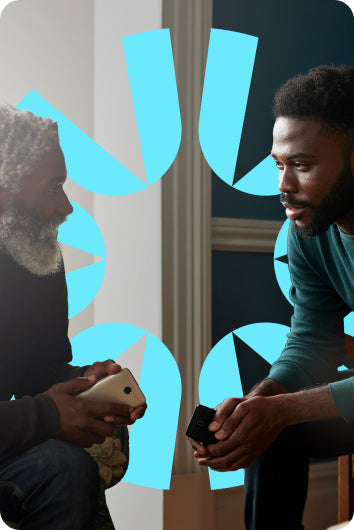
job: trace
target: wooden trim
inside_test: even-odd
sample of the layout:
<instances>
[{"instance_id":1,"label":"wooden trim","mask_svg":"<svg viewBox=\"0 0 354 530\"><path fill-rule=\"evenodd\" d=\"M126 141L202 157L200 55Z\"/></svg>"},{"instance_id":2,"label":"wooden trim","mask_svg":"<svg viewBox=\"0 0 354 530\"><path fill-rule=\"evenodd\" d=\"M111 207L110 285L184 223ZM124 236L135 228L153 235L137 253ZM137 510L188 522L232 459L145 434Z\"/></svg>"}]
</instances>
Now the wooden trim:
<instances>
[{"instance_id":1,"label":"wooden trim","mask_svg":"<svg viewBox=\"0 0 354 530\"><path fill-rule=\"evenodd\" d=\"M163 27L170 27L181 113L183 134L179 152L174 163L162 180L162 276L163 340L175 357L181 373L183 388L179 423L176 444L174 470L180 472L190 472L198 468L191 449L186 443L185 432L189 419L198 400L198 387L199 375L203 362L211 347L211 172L201 153L198 134L199 114L212 16L212 0L197 0L190 2L175 0L165 0L163 4Z\"/></svg>"},{"instance_id":2,"label":"wooden trim","mask_svg":"<svg viewBox=\"0 0 354 530\"><path fill-rule=\"evenodd\" d=\"M353 486L352 469L352 456L351 454L345 455L338 458L338 523L341 523L347 521L352 518L351 507L351 495L353 495L352 486Z\"/></svg>"},{"instance_id":3,"label":"wooden trim","mask_svg":"<svg viewBox=\"0 0 354 530\"><path fill-rule=\"evenodd\" d=\"M194 473L190 474L173 475L170 490L165 492L164 497L164 522L163 526L164 530L179 530L183 528L197 530L215 530L215 492L210 491L208 477L207 473Z\"/></svg>"},{"instance_id":4,"label":"wooden trim","mask_svg":"<svg viewBox=\"0 0 354 530\"><path fill-rule=\"evenodd\" d=\"M220 251L247 252L269 252L273 253L277 236L283 224L281 221L271 221L247 219L212 218L212 249Z\"/></svg>"}]
</instances>

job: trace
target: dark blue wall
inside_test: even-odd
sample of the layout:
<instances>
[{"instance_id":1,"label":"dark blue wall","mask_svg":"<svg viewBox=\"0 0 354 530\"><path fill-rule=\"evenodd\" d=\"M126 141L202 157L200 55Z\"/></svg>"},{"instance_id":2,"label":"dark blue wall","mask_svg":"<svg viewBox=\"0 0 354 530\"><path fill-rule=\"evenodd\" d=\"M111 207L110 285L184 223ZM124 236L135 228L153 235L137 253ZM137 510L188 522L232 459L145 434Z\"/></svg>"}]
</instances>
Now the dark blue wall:
<instances>
[{"instance_id":1,"label":"dark blue wall","mask_svg":"<svg viewBox=\"0 0 354 530\"><path fill-rule=\"evenodd\" d=\"M306 72L310 67L322 64L346 64L354 66L354 25L353 16L348 6L336 0L215 0L213 10L213 27L250 34L259 37L257 52L235 175L237 181L268 155L271 149L273 120L271 109L274 92L285 81L297 73ZM272 255L215 252L213 259L213 337L214 343L228 332L244 324L262 321L271 321L287 324L292 309L279 290L274 276ZM278 197L261 197L248 195L231 188L214 175L212 189L212 211L214 217L222 217L285 220L283 209L280 205ZM235 69L238 64L235 57Z\"/></svg>"}]
</instances>

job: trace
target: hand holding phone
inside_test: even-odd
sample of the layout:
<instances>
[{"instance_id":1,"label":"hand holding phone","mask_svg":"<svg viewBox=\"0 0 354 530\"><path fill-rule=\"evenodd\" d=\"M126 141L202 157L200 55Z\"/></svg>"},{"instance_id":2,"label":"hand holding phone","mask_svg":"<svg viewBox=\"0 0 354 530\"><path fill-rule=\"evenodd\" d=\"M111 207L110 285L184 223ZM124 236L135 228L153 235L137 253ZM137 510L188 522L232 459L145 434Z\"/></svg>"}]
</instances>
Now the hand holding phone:
<instances>
[{"instance_id":1,"label":"hand holding phone","mask_svg":"<svg viewBox=\"0 0 354 530\"><path fill-rule=\"evenodd\" d=\"M202 405L198 405L195 410L186 432L187 436L204 445L212 444L219 442L216 438L214 433L208 430L208 428L216 412L214 409Z\"/></svg>"},{"instance_id":2,"label":"hand holding phone","mask_svg":"<svg viewBox=\"0 0 354 530\"><path fill-rule=\"evenodd\" d=\"M77 395L78 397L95 401L105 401L115 403L123 404L133 408L137 408L146 404L146 399L138 384L130 371L126 367L116 374L107 376L96 383L93 386Z\"/></svg>"}]
</instances>

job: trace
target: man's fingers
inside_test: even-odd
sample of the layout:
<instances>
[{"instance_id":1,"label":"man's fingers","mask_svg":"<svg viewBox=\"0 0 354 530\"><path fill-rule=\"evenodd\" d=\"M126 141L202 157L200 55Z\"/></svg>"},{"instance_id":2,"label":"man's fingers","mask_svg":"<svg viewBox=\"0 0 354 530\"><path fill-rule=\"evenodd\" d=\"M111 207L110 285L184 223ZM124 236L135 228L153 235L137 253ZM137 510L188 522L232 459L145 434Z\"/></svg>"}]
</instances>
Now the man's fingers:
<instances>
[{"instance_id":1,"label":"man's fingers","mask_svg":"<svg viewBox=\"0 0 354 530\"><path fill-rule=\"evenodd\" d=\"M103 418L106 422L111 423L122 424L121 422L123 417L125 422L124 424L126 425L134 423L136 420L142 418L146 410L147 406L146 404L139 407L133 409L129 408L129 421L127 421L127 416L121 416L107 415Z\"/></svg>"},{"instance_id":2,"label":"man's fingers","mask_svg":"<svg viewBox=\"0 0 354 530\"><path fill-rule=\"evenodd\" d=\"M232 451L224 456L211 458L203 458L199 459L198 463L202 466L207 466L215 470L220 471L235 470L243 467L244 463L249 460L250 455L246 455L244 448L237 448Z\"/></svg>"},{"instance_id":3,"label":"man's fingers","mask_svg":"<svg viewBox=\"0 0 354 530\"><path fill-rule=\"evenodd\" d=\"M117 373L121 371L122 370L121 366L115 363L115 361L111 360L107 360L102 364L105 366L106 372L107 374L112 375Z\"/></svg>"},{"instance_id":4,"label":"man's fingers","mask_svg":"<svg viewBox=\"0 0 354 530\"><path fill-rule=\"evenodd\" d=\"M96 419L91 419L87 427L87 430L93 434L102 437L103 437L104 440L106 437L112 436L115 430L115 425ZM100 442L96 442L94 443L98 443Z\"/></svg>"},{"instance_id":5,"label":"man's fingers","mask_svg":"<svg viewBox=\"0 0 354 530\"><path fill-rule=\"evenodd\" d=\"M100 418L107 416L111 416L111 417L115 416L124 417L130 420L130 408L126 405L116 403L99 401L89 400L85 400L87 408L93 416Z\"/></svg>"},{"instance_id":6,"label":"man's fingers","mask_svg":"<svg viewBox=\"0 0 354 530\"><path fill-rule=\"evenodd\" d=\"M233 412L235 408L242 400L242 399L233 398L229 398L224 400L221 404L217 406L215 415L212 421L209 426L209 431L215 432L219 430L225 421Z\"/></svg>"},{"instance_id":7,"label":"man's fingers","mask_svg":"<svg viewBox=\"0 0 354 530\"><path fill-rule=\"evenodd\" d=\"M80 377L74 378L66 382L60 383L54 386L56 390L62 392L60 393L66 394L75 395L93 386L97 380L95 376L91 376L87 377Z\"/></svg>"},{"instance_id":8,"label":"man's fingers","mask_svg":"<svg viewBox=\"0 0 354 530\"><path fill-rule=\"evenodd\" d=\"M195 452L194 455L196 458L203 457L207 456L207 451L206 447L191 438L188 438L189 441L191 445Z\"/></svg>"},{"instance_id":9,"label":"man's fingers","mask_svg":"<svg viewBox=\"0 0 354 530\"><path fill-rule=\"evenodd\" d=\"M112 424L116 426L126 425L130 425L134 423L129 416L114 416L110 415L108 416L104 416L104 421L110 424Z\"/></svg>"},{"instance_id":10,"label":"man's fingers","mask_svg":"<svg viewBox=\"0 0 354 530\"><path fill-rule=\"evenodd\" d=\"M146 404L132 410L130 414L130 419L134 422L138 419L142 418L144 416L147 406Z\"/></svg>"},{"instance_id":11,"label":"man's fingers","mask_svg":"<svg viewBox=\"0 0 354 530\"><path fill-rule=\"evenodd\" d=\"M236 406L233 411L231 415L226 418L221 427L215 434L215 437L219 440L224 440L230 436L231 436L233 432L237 429L241 422L248 412L248 408L240 402Z\"/></svg>"},{"instance_id":12,"label":"man's fingers","mask_svg":"<svg viewBox=\"0 0 354 530\"><path fill-rule=\"evenodd\" d=\"M102 362L96 362L91 365L87 369L84 374L86 376L94 375L97 379L101 379L106 376L115 374L121 371L121 366L116 364L111 358Z\"/></svg>"}]
</instances>

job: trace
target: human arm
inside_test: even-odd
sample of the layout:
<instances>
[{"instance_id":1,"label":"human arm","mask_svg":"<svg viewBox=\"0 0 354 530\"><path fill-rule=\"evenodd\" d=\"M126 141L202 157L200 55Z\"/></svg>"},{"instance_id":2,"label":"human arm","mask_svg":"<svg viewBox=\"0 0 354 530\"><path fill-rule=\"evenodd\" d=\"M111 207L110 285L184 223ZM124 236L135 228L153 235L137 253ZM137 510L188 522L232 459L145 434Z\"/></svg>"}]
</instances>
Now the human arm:
<instances>
[{"instance_id":1,"label":"human arm","mask_svg":"<svg viewBox=\"0 0 354 530\"><path fill-rule=\"evenodd\" d=\"M60 383L55 385L44 393L54 401L59 419L59 428L56 437L72 442L83 447L87 447L95 443L102 443L107 436L112 436L117 425L129 425L135 422L134 410L130 407L116 403L84 399L80 399L79 393L91 387L97 380L94 375L87 378L77 378L64 383ZM105 418L111 418L114 420L109 422Z\"/></svg>"},{"instance_id":2,"label":"human arm","mask_svg":"<svg viewBox=\"0 0 354 530\"><path fill-rule=\"evenodd\" d=\"M300 241L292 234L289 234L289 260L293 285L292 290L292 297L295 304L295 310L288 342L280 359L273 365L268 378L260 384L243 400L235 400L234 406L227 410L228 405L224 403L217 408L216 420L210 428L216 432L216 437L222 440L223 421L229 416L233 416L233 409L239 409L233 418L235 435L229 436L228 444L217 444L218 455L230 460L230 455L239 443L239 438L246 429L249 445L249 454L260 455L286 425L291 425L291 418L298 417L298 422L314 420L317 413L342 416L347 421L354 421L354 412L353 401L350 396L354 397L354 379L333 383L322 389L320 394L316 394L317 390L305 391L304 395L295 391L308 387L330 381L336 377L337 366L343 362L345 357L343 326L342 320L349 310L345 300L345 294L342 287L348 276L347 285L352 285L350 269L342 263L340 254L336 255L337 250L336 241L329 244L329 236L311 243ZM252 407L252 414L240 423L239 416L248 407ZM277 401L269 398L252 402L253 397L274 396L281 393ZM205 456L209 448L197 447L197 457ZM227 416L218 423L218 410L225 410ZM300 415L299 405L302 401L293 402L294 397L298 400L305 400L305 408ZM254 430L251 421L255 417L259 430ZM316 409L323 399L325 404L323 408ZM311 410L312 399L319 400ZM261 418L256 419L261 410ZM343 296L339 296L338 292L343 292ZM340 240L338 248L342 247ZM307 411L307 416L302 413Z\"/></svg>"},{"instance_id":3,"label":"human arm","mask_svg":"<svg viewBox=\"0 0 354 530\"><path fill-rule=\"evenodd\" d=\"M56 384L46 391L33 397L27 396L11 401L0 401L0 447L31 446L49 438L61 438L86 447L94 443L100 443L107 436L111 436L117 425L130 425L145 414L146 406L139 407L135 409L109 403L97 403L90 400L82 400L74 395L93 385L97 379L93 374L89 377L76 378L67 382ZM121 370L118 365L114 365L109 371Z\"/></svg>"},{"instance_id":4,"label":"human arm","mask_svg":"<svg viewBox=\"0 0 354 530\"><path fill-rule=\"evenodd\" d=\"M350 260L346 254L337 228L332 226L323 236L310 239L297 236L290 225L288 240L288 257L291 282L290 297L294 305L294 311L291 321L291 327L287 342L280 357L272 366L268 377L278 381L291 393L302 389L325 384L337 377L337 367L344 363L346 355L344 336L343 319L349 313L353 298L352 268L349 264Z\"/></svg>"},{"instance_id":5,"label":"human arm","mask_svg":"<svg viewBox=\"0 0 354 530\"><path fill-rule=\"evenodd\" d=\"M226 471L235 470L249 465L267 449L285 427L309 421L339 418L340 414L334 403L328 385L295 393L283 394L268 396L255 395L244 399L227 399L219 406L210 428L214 433L219 442L205 447L195 442L191 442L201 466L207 466L219 471Z\"/></svg>"}]
</instances>

